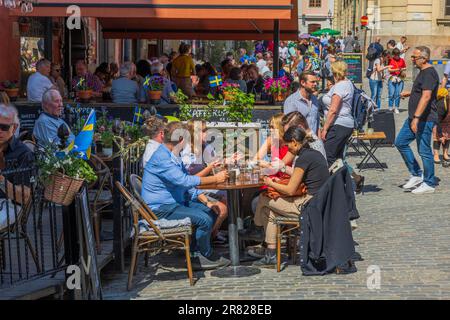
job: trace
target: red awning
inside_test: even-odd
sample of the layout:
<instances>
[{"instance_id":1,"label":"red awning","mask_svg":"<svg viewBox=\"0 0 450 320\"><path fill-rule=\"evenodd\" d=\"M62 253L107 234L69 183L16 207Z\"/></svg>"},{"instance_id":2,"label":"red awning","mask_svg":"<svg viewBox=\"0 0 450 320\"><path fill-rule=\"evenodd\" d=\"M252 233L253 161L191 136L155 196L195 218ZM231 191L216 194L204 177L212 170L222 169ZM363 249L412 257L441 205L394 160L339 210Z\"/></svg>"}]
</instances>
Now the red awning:
<instances>
[{"instance_id":1,"label":"red awning","mask_svg":"<svg viewBox=\"0 0 450 320\"><path fill-rule=\"evenodd\" d=\"M104 38L111 38L172 39L248 40L265 39L273 39L274 19L280 20L280 31L282 39L297 39L298 31L298 12L296 0L156 0L133 0L129 1L111 0L78 0L72 1L40 0L31 14L26 14L33 16L51 16L64 17L69 16L66 9L70 5L79 5L82 17L94 17L98 18L103 28ZM22 15L19 10L14 10L13 15Z\"/></svg>"}]
</instances>

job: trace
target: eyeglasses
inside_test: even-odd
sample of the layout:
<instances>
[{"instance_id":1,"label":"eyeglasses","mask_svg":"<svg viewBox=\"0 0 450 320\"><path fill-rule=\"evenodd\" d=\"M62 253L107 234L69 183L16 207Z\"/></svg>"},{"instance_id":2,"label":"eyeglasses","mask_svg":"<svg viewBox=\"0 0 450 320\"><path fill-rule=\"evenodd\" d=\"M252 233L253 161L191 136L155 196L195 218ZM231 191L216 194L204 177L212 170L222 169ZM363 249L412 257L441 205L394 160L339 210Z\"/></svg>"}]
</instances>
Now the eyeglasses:
<instances>
[{"instance_id":1,"label":"eyeglasses","mask_svg":"<svg viewBox=\"0 0 450 320\"><path fill-rule=\"evenodd\" d=\"M10 130L10 128L14 125L12 124L0 124L0 130L5 132Z\"/></svg>"},{"instance_id":2,"label":"eyeglasses","mask_svg":"<svg viewBox=\"0 0 450 320\"><path fill-rule=\"evenodd\" d=\"M422 56L411 56L411 59L416 60L420 59L424 59L424 57Z\"/></svg>"}]
</instances>

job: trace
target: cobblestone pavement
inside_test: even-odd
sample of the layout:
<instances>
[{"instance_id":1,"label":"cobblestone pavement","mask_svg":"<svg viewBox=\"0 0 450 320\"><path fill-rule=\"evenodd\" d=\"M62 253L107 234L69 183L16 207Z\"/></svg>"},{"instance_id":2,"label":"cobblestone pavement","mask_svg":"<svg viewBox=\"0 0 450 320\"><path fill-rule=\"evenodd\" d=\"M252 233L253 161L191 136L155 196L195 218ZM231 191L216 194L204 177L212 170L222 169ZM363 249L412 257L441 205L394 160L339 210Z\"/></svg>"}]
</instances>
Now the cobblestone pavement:
<instances>
[{"instance_id":1,"label":"cobblestone pavement","mask_svg":"<svg viewBox=\"0 0 450 320\"><path fill-rule=\"evenodd\" d=\"M194 286L190 288L181 256L172 256L162 255L152 260L153 264L146 268L141 260L133 291L126 292L127 274L109 272L103 277L104 295L106 299L297 299L450 299L450 211L446 205L450 187L449 178L450 170L437 165L436 174L441 183L434 194L416 196L405 192L399 187L409 176L400 156L395 148L380 148L377 153L380 160L387 163L389 167L384 173L373 169L362 171L366 178L365 195L357 195L357 204L361 217L358 221L358 227L354 232L354 239L360 244L356 248L365 261L357 262L358 273L346 275L330 275L319 277L306 277L301 275L300 267L291 265L279 273L270 269L263 269L259 275L237 279L223 279L212 277L209 272L195 274L199 279ZM377 290L367 289L368 269L372 264L381 268L381 287ZM396 124L397 132L406 117L406 102L402 102L403 106L401 114L396 116ZM359 159L351 156L350 161L354 165ZM177 261L177 267L173 267L173 261Z\"/></svg>"}]
</instances>

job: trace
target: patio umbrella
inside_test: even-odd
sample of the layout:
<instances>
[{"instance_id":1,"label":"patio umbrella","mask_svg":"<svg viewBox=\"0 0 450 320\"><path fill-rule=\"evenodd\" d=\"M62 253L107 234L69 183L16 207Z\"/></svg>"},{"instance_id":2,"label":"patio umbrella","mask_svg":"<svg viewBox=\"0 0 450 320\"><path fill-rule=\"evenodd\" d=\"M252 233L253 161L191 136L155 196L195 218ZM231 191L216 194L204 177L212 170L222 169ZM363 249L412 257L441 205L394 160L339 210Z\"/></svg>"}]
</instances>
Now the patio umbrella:
<instances>
[{"instance_id":1,"label":"patio umbrella","mask_svg":"<svg viewBox=\"0 0 450 320\"><path fill-rule=\"evenodd\" d=\"M327 28L326 28L324 29L323 29L313 32L312 35L317 36L325 35L326 34L334 36L335 35L340 35L341 33L340 31Z\"/></svg>"}]
</instances>

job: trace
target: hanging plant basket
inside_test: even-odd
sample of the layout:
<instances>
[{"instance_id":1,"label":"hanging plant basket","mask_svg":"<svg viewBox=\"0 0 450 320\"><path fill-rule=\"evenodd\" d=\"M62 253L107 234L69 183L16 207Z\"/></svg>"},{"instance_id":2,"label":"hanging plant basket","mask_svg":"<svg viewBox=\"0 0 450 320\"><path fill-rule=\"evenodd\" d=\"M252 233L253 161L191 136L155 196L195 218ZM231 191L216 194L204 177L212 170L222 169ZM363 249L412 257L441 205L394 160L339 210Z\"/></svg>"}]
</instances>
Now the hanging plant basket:
<instances>
[{"instance_id":1,"label":"hanging plant basket","mask_svg":"<svg viewBox=\"0 0 450 320\"><path fill-rule=\"evenodd\" d=\"M46 183L45 188L44 195L45 199L51 202L61 205L66 206L70 205L73 201L76 195L82 186L84 181L83 179L78 179L67 176L60 173L50 175L48 183Z\"/></svg>"}]
</instances>

